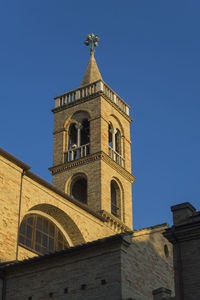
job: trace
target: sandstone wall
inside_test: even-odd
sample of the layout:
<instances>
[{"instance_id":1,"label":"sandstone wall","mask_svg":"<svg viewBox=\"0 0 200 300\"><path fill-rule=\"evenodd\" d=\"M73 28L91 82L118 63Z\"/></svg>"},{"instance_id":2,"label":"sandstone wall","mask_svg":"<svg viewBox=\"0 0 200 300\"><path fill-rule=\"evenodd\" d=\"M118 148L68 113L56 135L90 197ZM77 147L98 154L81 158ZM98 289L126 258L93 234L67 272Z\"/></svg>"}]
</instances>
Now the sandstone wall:
<instances>
[{"instance_id":1,"label":"sandstone wall","mask_svg":"<svg viewBox=\"0 0 200 300\"><path fill-rule=\"evenodd\" d=\"M132 240L132 244L127 248L127 252L122 252L122 284L123 292L122 290L123 299L127 299L131 297L137 300L148 300L153 299L152 291L158 288L163 287L174 291L173 261L173 250L171 244L161 235L168 226L166 225L162 225L135 231Z\"/></svg>"},{"instance_id":2,"label":"sandstone wall","mask_svg":"<svg viewBox=\"0 0 200 300\"><path fill-rule=\"evenodd\" d=\"M14 260L17 258L22 259L34 255L27 251L20 250L17 246L18 227L26 214L33 213L40 214L52 220L57 225L61 227L66 239L71 241L71 245L75 245L86 242L95 240L104 237L115 234L117 232L107 224L109 223L103 221L103 218L99 217L86 206L80 204L76 201L71 201L56 192L43 181L39 182L39 178L28 171L23 177L22 174L23 170L18 166L4 157L0 156L0 176L1 180L0 185L0 210L1 214L0 223L1 228L0 233L0 260Z\"/></svg>"}]
</instances>

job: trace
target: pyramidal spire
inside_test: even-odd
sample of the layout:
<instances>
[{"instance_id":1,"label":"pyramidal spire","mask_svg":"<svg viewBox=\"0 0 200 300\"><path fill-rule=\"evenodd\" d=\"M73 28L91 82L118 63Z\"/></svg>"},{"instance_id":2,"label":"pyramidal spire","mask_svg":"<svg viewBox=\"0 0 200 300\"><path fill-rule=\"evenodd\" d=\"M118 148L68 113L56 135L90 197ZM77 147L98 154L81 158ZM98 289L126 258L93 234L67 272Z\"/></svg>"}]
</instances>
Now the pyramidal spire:
<instances>
[{"instance_id":1,"label":"pyramidal spire","mask_svg":"<svg viewBox=\"0 0 200 300\"><path fill-rule=\"evenodd\" d=\"M92 33L87 36L85 43L88 46L90 46L90 57L85 73L82 81L80 87L82 87L86 85L101 79L102 81L102 77L97 65L94 55L95 48L98 44L99 38L100 40L99 36L96 35L96 36Z\"/></svg>"}]
</instances>

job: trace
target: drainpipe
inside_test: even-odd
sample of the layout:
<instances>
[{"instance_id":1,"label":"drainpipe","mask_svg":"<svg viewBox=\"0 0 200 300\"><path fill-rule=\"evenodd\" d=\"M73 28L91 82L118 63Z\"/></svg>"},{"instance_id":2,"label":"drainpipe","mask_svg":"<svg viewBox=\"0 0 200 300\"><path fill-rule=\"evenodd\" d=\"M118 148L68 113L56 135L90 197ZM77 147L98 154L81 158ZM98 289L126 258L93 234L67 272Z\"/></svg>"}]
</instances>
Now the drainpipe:
<instances>
[{"instance_id":1,"label":"drainpipe","mask_svg":"<svg viewBox=\"0 0 200 300\"><path fill-rule=\"evenodd\" d=\"M17 238L16 253L16 262L18 259L18 251L19 247L18 245L19 239L19 231L20 223L21 209L22 195L23 179L24 175L26 171L27 170L23 170L21 174L20 190L19 199L19 203L18 218L17 234Z\"/></svg>"},{"instance_id":2,"label":"drainpipe","mask_svg":"<svg viewBox=\"0 0 200 300\"><path fill-rule=\"evenodd\" d=\"M179 298L180 300L184 300L184 285L183 281L182 266L182 258L180 245L178 241L177 236L175 234L175 226L172 226L172 235L174 238L176 242L177 248L177 262L178 272L179 288L179 293L180 297Z\"/></svg>"}]
</instances>

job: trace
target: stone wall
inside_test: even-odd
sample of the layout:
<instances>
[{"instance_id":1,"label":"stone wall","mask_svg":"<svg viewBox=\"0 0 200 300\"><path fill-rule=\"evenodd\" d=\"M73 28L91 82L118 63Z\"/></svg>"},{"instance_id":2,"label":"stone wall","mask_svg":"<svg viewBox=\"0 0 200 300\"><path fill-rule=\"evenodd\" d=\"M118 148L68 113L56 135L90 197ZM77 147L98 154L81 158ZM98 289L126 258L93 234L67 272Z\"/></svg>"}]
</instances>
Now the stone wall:
<instances>
[{"instance_id":1,"label":"stone wall","mask_svg":"<svg viewBox=\"0 0 200 300\"><path fill-rule=\"evenodd\" d=\"M70 248L66 251L8 266L4 270L7 282L7 300L47 299L54 298L60 300L64 299L77 300L89 299L90 300L126 300L130 299L143 300L149 300L153 299L152 291L160 285L166 284L171 290L173 287L172 280L171 259L171 255L166 259L160 244L160 239L165 243L164 238L160 237L160 230L157 230L149 230L137 233L135 237L131 238L132 234L120 234L97 241L73 248Z\"/></svg>"},{"instance_id":2,"label":"stone wall","mask_svg":"<svg viewBox=\"0 0 200 300\"><path fill-rule=\"evenodd\" d=\"M1 213L0 220L0 261L9 260L16 260L17 238L18 232L19 212L20 194L21 178L23 169L18 166L14 163L1 156L0 157L0 174L1 178L0 187L0 215Z\"/></svg>"},{"instance_id":3,"label":"stone wall","mask_svg":"<svg viewBox=\"0 0 200 300\"><path fill-rule=\"evenodd\" d=\"M11 267L6 270L7 286L7 291L6 300L14 300L19 299L21 300L36 299L44 300L52 298L62 300L66 299L75 300L81 300L85 299L92 300L96 299L97 300L112 300L121 299L121 290L120 253L120 246L114 242L108 244L101 242L97 246L91 244L91 245L84 247L79 247L64 254L53 255L48 258L42 257L37 261L29 262Z\"/></svg>"},{"instance_id":4,"label":"stone wall","mask_svg":"<svg viewBox=\"0 0 200 300\"><path fill-rule=\"evenodd\" d=\"M74 175L83 173L87 176L88 190L88 206L97 211L104 210L110 213L111 209L111 197L110 186L112 178L116 180L121 188L121 220L130 228L132 228L132 193L131 186L135 178L131 174L131 154L130 125L131 119L119 110L117 106L104 96L94 96L84 101L80 100L64 107L60 110L54 111L55 118L54 133L54 163L51 169L53 176L53 184L61 190L69 193L71 180ZM86 111L90 116L90 155L86 156L81 159L66 163L64 163L64 153L67 149L66 147L68 136L68 130L71 118L77 111ZM109 157L108 134L108 130L109 122L111 122L114 128L120 130L121 134L121 145L122 155L125 159L125 165L122 167Z\"/></svg>"},{"instance_id":5,"label":"stone wall","mask_svg":"<svg viewBox=\"0 0 200 300\"><path fill-rule=\"evenodd\" d=\"M186 202L186 203L179 204L171 207L173 214L173 219L174 225L168 229L164 232L164 236L173 244L174 261L175 279L175 288L176 300L195 300L200 299L200 261L199 256L200 252L200 212L197 212L196 210L190 203Z\"/></svg>"},{"instance_id":6,"label":"stone wall","mask_svg":"<svg viewBox=\"0 0 200 300\"><path fill-rule=\"evenodd\" d=\"M161 235L169 225L165 224L156 226L140 230L134 232L131 245L127 248L126 252L122 252L122 289L123 299L131 298L138 300L148 300L153 299L152 291L162 286L171 290L174 291L173 266L172 245Z\"/></svg>"},{"instance_id":7,"label":"stone wall","mask_svg":"<svg viewBox=\"0 0 200 300\"><path fill-rule=\"evenodd\" d=\"M40 214L52 220L62 231L67 240L71 240L71 245L75 245L105 237L116 233L115 229L111 228L104 218L97 214L86 205L82 204L77 201L72 199L65 194L58 191L51 185L38 177L29 171L22 176L24 164L18 160L18 163L12 161L7 157L0 155L0 206L1 210L0 227L0 260L3 261L9 260L22 259L28 256L32 256L29 251L21 250L17 246L18 228L24 216L30 213Z\"/></svg>"}]
</instances>

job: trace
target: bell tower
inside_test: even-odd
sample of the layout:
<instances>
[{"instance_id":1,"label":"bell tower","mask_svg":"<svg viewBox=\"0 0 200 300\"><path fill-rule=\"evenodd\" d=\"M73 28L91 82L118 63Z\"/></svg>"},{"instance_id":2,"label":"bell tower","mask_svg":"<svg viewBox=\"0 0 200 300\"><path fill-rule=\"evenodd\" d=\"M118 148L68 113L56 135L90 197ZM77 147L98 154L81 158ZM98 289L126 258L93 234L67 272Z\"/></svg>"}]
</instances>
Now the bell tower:
<instances>
[{"instance_id":1,"label":"bell tower","mask_svg":"<svg viewBox=\"0 0 200 300\"><path fill-rule=\"evenodd\" d=\"M55 108L52 110L55 116L54 139L54 150L53 165L50 169L53 176L53 184L59 189L67 193L72 197L92 208L106 217L117 220L132 229L132 191L131 187L135 178L131 173L131 152L130 129L131 118L129 116L129 107L103 80L95 60L94 53L99 37L89 33L85 42L90 48L90 58L82 81L80 87L59 96L55 97Z\"/></svg>"}]
</instances>

